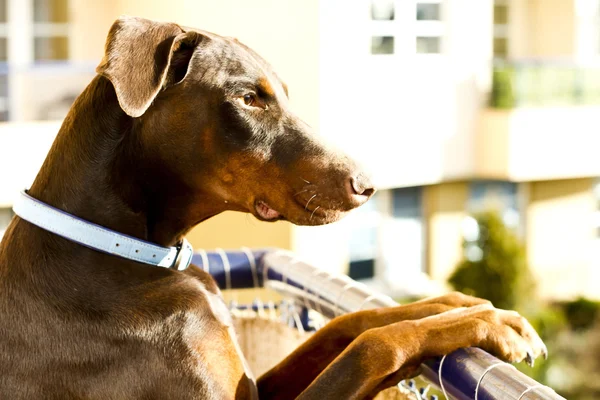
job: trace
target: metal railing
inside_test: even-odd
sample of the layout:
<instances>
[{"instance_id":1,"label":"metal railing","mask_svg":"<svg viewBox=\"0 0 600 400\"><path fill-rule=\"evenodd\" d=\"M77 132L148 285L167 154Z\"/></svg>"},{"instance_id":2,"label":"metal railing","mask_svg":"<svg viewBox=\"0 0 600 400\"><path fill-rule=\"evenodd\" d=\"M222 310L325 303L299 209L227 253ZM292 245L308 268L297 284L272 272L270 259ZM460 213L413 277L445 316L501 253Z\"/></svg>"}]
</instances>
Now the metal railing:
<instances>
[{"instance_id":1,"label":"metal railing","mask_svg":"<svg viewBox=\"0 0 600 400\"><path fill-rule=\"evenodd\" d=\"M490 97L490 104L491 108L509 109L524 106L561 106L584 105L600 105L600 67L594 66L580 66L569 63L538 61L517 61L515 62L499 62L494 65L493 70L492 90Z\"/></svg>"},{"instance_id":2,"label":"metal railing","mask_svg":"<svg viewBox=\"0 0 600 400\"><path fill-rule=\"evenodd\" d=\"M299 260L290 252L274 249L250 251L248 248L240 251L220 251L212 252L198 251L194 257L193 262L213 276L221 289L232 289L265 287L273 289L291 299L302 308L315 310L328 318L360 310L399 305L388 296L376 293L364 285L344 275L334 275ZM447 398L462 400L472 399L479 400L487 399L510 400L555 400L564 399L550 388L540 384L506 363L477 348L468 348L459 350L442 358L430 360L423 365L423 376L430 382L441 389ZM308 312L299 312L299 315L307 316Z\"/></svg>"}]
</instances>

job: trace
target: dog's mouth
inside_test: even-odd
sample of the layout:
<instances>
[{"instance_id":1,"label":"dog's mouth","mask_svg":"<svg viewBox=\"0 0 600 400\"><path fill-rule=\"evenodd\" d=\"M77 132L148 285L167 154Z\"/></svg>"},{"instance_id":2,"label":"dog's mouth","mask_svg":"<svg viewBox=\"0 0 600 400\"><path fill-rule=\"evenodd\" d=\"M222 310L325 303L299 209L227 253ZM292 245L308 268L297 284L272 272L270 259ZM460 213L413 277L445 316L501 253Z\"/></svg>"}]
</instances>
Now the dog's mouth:
<instances>
[{"instance_id":1,"label":"dog's mouth","mask_svg":"<svg viewBox=\"0 0 600 400\"><path fill-rule=\"evenodd\" d=\"M254 207L258 218L265 221L273 221L283 219L283 217L281 213L270 206L265 202L261 200L256 200Z\"/></svg>"},{"instance_id":2,"label":"dog's mouth","mask_svg":"<svg viewBox=\"0 0 600 400\"><path fill-rule=\"evenodd\" d=\"M260 220L270 222L282 220L286 220L298 225L321 225L330 223L339 220L345 213L337 210L325 208L321 206L309 207L304 206L298 202L294 202L294 207L287 211L291 213L285 216L279 211L263 200L256 200L254 203L254 215Z\"/></svg>"}]
</instances>

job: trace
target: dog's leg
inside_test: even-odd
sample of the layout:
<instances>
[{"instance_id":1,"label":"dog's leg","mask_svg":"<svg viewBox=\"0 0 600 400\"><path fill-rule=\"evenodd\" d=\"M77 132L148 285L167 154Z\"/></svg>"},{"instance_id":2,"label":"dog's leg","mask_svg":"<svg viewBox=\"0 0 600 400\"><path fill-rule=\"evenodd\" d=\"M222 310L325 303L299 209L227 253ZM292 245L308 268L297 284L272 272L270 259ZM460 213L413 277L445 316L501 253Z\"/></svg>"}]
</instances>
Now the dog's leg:
<instances>
[{"instance_id":1,"label":"dog's leg","mask_svg":"<svg viewBox=\"0 0 600 400\"><path fill-rule=\"evenodd\" d=\"M427 329L440 329L439 321L445 321L450 317L454 324L464 319L474 310L485 307L499 313L514 313L494 309L487 301L456 293L397 307L364 311L339 317L333 320L279 364L260 378L257 384L262 398L293 399L306 389L305 395L309 395L314 389L314 385L328 385L327 381L336 376L342 383L349 377L348 372L343 372L346 363L363 363L355 354L366 346L371 346L373 356L380 350L381 344L377 340L370 344L364 344L377 337L384 339L386 344L395 346L391 354L410 353L412 344L422 341L424 336L431 340L431 335L426 334ZM419 362L405 362L392 373L371 375L366 369L351 378L355 383L369 381L377 377L381 378L371 391L376 392L400 380L417 374L422 357L448 353L460 347L478 346L488 349L466 334L465 343L449 340L443 353L428 350L411 356L411 360L416 357ZM528 335L543 345L533 330L523 318L515 316L526 329ZM413 325L398 325L398 321L413 321L420 326L415 330ZM382 365L386 363L385 353L381 359ZM326 371L337 370L340 376ZM358 398L368 397L363 392ZM379 362L375 355L372 362ZM502 352L495 351L499 356L503 356ZM396 342L388 338L399 338ZM447 313L455 309L460 311ZM462 327L457 329L469 329Z\"/></svg>"},{"instance_id":2,"label":"dog's leg","mask_svg":"<svg viewBox=\"0 0 600 400\"><path fill-rule=\"evenodd\" d=\"M305 342L280 363L259 378L257 383L262 398L294 398L299 394L351 343L360 335L370 329L379 327L402 321L419 319L461 307L469 307L481 304L490 304L487 300L471 297L458 292L454 292L440 297L427 299L401 306L362 311L342 316L334 319Z\"/></svg>"},{"instance_id":3,"label":"dog's leg","mask_svg":"<svg viewBox=\"0 0 600 400\"><path fill-rule=\"evenodd\" d=\"M400 322L369 330L361 335L336 358L298 398L303 399L341 398L346 399L363 399L372 396L384 388L389 387L406 378L405 374L413 374L425 359L450 353L460 348L474 346L479 347L507 361L513 362L538 356L546 351L542 341L527 321L515 312L495 309L490 305L485 304L468 308L454 310L419 320Z\"/></svg>"}]
</instances>

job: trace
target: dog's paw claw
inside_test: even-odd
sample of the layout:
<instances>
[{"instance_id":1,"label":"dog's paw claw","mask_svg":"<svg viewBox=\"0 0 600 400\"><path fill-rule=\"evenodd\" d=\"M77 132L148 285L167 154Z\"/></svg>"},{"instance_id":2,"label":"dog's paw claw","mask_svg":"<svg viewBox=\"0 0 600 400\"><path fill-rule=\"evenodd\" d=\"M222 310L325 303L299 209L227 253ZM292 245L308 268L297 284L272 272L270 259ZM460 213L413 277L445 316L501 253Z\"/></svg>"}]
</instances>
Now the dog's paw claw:
<instances>
[{"instance_id":1,"label":"dog's paw claw","mask_svg":"<svg viewBox=\"0 0 600 400\"><path fill-rule=\"evenodd\" d=\"M544 360L547 360L548 356L548 352L547 348L544 343L542 350L542 355L544 358Z\"/></svg>"},{"instance_id":2,"label":"dog's paw claw","mask_svg":"<svg viewBox=\"0 0 600 400\"><path fill-rule=\"evenodd\" d=\"M534 366L535 361L534 356L532 351L527 351L526 359L525 360L528 365L533 368Z\"/></svg>"}]
</instances>

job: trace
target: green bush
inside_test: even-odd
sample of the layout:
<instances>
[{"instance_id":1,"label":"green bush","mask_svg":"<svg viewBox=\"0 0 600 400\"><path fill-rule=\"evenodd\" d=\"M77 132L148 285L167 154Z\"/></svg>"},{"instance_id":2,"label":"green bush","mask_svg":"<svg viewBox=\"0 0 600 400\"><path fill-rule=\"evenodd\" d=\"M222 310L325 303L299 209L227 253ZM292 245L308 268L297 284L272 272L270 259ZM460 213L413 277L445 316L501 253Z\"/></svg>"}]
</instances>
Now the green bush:
<instances>
[{"instance_id":1,"label":"green bush","mask_svg":"<svg viewBox=\"0 0 600 400\"><path fill-rule=\"evenodd\" d=\"M527 266L525 250L515 233L505 226L499 214L495 212L487 212L476 216L480 232L477 242L464 242L464 248L475 245L481 249L481 258L475 261L463 260L450 278L450 282L456 289L466 293L491 300L496 307L517 310L528 319L547 345L549 352L548 361L536 360L534 369L523 363L516 365L518 369L541 383L551 386L566 398L576 400L600 399L600 303L582 298L569 302L557 304L547 304L536 299L532 279Z\"/></svg>"},{"instance_id":2,"label":"green bush","mask_svg":"<svg viewBox=\"0 0 600 400\"><path fill-rule=\"evenodd\" d=\"M526 308L526 301L534 297L534 286L527 266L525 250L515 233L505 226L499 214L494 211L488 211L475 216L479 229L479 237L475 243L465 241L463 245L465 249L474 244L482 250L481 260L473 261L466 259L462 261L449 279L449 283L456 289L465 293L490 300L496 307L506 309L519 309Z\"/></svg>"},{"instance_id":3,"label":"green bush","mask_svg":"<svg viewBox=\"0 0 600 400\"><path fill-rule=\"evenodd\" d=\"M503 109L510 109L515 107L515 98L513 84L514 69L507 67L495 67L493 71L492 80L492 86L490 98L490 106L494 108Z\"/></svg>"},{"instance_id":4,"label":"green bush","mask_svg":"<svg viewBox=\"0 0 600 400\"><path fill-rule=\"evenodd\" d=\"M600 316L600 303L583 298L576 299L577 300L563 304L563 309L570 328L576 331L589 329Z\"/></svg>"}]
</instances>

